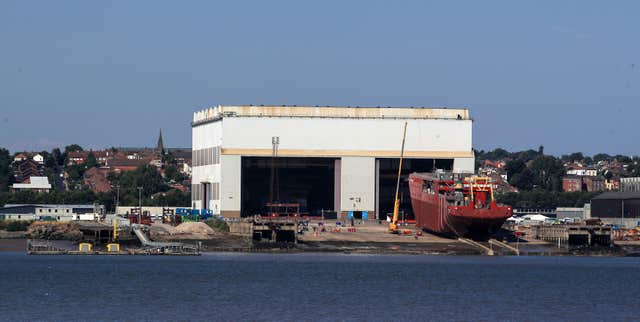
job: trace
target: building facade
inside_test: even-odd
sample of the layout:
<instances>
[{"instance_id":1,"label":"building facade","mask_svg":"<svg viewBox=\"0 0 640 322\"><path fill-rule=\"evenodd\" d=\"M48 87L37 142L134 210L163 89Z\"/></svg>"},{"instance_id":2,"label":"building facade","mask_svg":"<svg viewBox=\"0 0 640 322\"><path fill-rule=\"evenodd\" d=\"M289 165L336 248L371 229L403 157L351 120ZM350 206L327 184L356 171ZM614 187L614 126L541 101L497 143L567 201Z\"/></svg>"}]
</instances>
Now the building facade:
<instances>
[{"instance_id":1,"label":"building facade","mask_svg":"<svg viewBox=\"0 0 640 322\"><path fill-rule=\"evenodd\" d=\"M583 191L583 185L582 178L574 175L570 175L563 177L562 182L563 191L568 192L576 192Z\"/></svg>"},{"instance_id":2,"label":"building facade","mask_svg":"<svg viewBox=\"0 0 640 322\"><path fill-rule=\"evenodd\" d=\"M640 192L640 177L631 177L627 178L620 178L620 191L625 192Z\"/></svg>"},{"instance_id":3,"label":"building facade","mask_svg":"<svg viewBox=\"0 0 640 322\"><path fill-rule=\"evenodd\" d=\"M31 176L28 180L23 183L16 183L12 185L12 191L16 192L19 191L24 191L28 190L30 191L47 193L51 190L52 186L49 182L48 177L42 176Z\"/></svg>"},{"instance_id":4,"label":"building facade","mask_svg":"<svg viewBox=\"0 0 640 322\"><path fill-rule=\"evenodd\" d=\"M0 208L0 220L44 220L63 221L86 220L95 220L101 215L105 213L105 209L103 205L66 205L44 204L8 204Z\"/></svg>"},{"instance_id":5,"label":"building facade","mask_svg":"<svg viewBox=\"0 0 640 322\"><path fill-rule=\"evenodd\" d=\"M427 172L436 168L465 173L474 171L474 156L472 148L472 120L467 109L323 107L270 106L219 106L194 113L192 128L192 207L212 210L216 214L232 217L266 214L264 205L271 202L299 204L301 214L316 215L327 210L338 213L367 213L369 218L383 218L392 208L404 124L407 123L403 179L411 172ZM410 211L407 187L401 193L403 210Z\"/></svg>"},{"instance_id":6,"label":"building facade","mask_svg":"<svg viewBox=\"0 0 640 322\"><path fill-rule=\"evenodd\" d=\"M606 192L594 197L591 201L591 217L601 219L603 223L616 225L629 228L640 225L640 192Z\"/></svg>"}]
</instances>

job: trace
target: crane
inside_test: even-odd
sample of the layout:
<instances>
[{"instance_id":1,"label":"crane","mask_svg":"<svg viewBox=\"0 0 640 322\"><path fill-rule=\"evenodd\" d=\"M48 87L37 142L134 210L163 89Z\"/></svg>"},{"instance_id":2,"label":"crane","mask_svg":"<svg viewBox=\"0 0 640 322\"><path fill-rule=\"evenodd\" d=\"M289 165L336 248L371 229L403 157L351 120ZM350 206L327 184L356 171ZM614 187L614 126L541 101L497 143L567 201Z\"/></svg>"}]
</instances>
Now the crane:
<instances>
[{"instance_id":1,"label":"crane","mask_svg":"<svg viewBox=\"0 0 640 322\"><path fill-rule=\"evenodd\" d=\"M107 251L110 252L116 252L114 253L120 252L120 245L117 241L118 237L118 228L117 215L113 215L113 231L112 242L107 244Z\"/></svg>"},{"instance_id":2,"label":"crane","mask_svg":"<svg viewBox=\"0 0 640 322\"><path fill-rule=\"evenodd\" d=\"M397 233L397 225L399 209L400 204L399 195L399 190L401 177L401 173L403 161L405 141L406 137L407 121L404 124L402 144L401 149L399 166L398 168L397 183L395 192L394 207L392 220L389 226L389 231L392 233Z\"/></svg>"}]
</instances>

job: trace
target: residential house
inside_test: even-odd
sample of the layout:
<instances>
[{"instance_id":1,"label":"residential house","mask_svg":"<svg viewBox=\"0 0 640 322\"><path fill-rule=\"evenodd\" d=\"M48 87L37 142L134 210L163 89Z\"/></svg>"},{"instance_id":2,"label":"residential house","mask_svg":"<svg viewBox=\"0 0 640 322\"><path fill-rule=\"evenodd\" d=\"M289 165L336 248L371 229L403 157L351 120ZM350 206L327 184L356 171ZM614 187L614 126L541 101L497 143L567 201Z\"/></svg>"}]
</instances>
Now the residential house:
<instances>
[{"instance_id":1,"label":"residential house","mask_svg":"<svg viewBox=\"0 0 640 322\"><path fill-rule=\"evenodd\" d=\"M98 168L94 167L84 172L83 179L84 184L88 187L94 192L111 192L111 183L107 178L110 168L105 167Z\"/></svg>"},{"instance_id":2,"label":"residential house","mask_svg":"<svg viewBox=\"0 0 640 322\"><path fill-rule=\"evenodd\" d=\"M563 177L562 182L563 191L568 192L576 192L583 191L583 183L582 178L576 175L570 175Z\"/></svg>"},{"instance_id":3,"label":"residential house","mask_svg":"<svg viewBox=\"0 0 640 322\"><path fill-rule=\"evenodd\" d=\"M11 166L13 170L14 174L15 181L19 183L26 182L30 177L35 176L44 176L44 168L43 164L33 160L32 158L24 157L15 158Z\"/></svg>"},{"instance_id":4,"label":"residential house","mask_svg":"<svg viewBox=\"0 0 640 322\"><path fill-rule=\"evenodd\" d=\"M603 177L593 176L586 176L582 178L587 191L592 192L604 191L605 189L605 180Z\"/></svg>"},{"instance_id":5,"label":"residential house","mask_svg":"<svg viewBox=\"0 0 640 322\"><path fill-rule=\"evenodd\" d=\"M48 180L48 177L40 176L31 176L28 180L22 183L16 183L12 185L12 191L16 192L17 191L21 191L28 190L36 192L43 192L48 193L52 187Z\"/></svg>"},{"instance_id":6,"label":"residential house","mask_svg":"<svg viewBox=\"0 0 640 322\"><path fill-rule=\"evenodd\" d=\"M103 150L93 151L79 151L69 152L67 155L67 165L73 165L84 164L89 155L93 154L96 159L97 163L101 165L106 165L108 159L113 155L113 151L109 150Z\"/></svg>"},{"instance_id":7,"label":"residential house","mask_svg":"<svg viewBox=\"0 0 640 322\"><path fill-rule=\"evenodd\" d=\"M605 189L608 191L619 191L620 189L621 178L612 178L608 180L605 180Z\"/></svg>"}]
</instances>

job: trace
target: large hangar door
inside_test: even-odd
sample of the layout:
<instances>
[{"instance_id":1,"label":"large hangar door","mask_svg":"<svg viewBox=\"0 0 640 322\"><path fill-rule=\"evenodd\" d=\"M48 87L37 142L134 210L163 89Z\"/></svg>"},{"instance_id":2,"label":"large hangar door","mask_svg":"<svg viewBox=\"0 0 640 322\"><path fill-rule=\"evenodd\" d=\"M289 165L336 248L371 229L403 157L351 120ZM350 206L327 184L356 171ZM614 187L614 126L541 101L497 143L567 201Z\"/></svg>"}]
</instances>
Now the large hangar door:
<instances>
[{"instance_id":1,"label":"large hangar door","mask_svg":"<svg viewBox=\"0 0 640 322\"><path fill-rule=\"evenodd\" d=\"M274 201L281 203L300 203L302 215L320 216L322 211L334 210L334 202L336 158L313 158L279 157L274 160L270 157L242 157L241 182L241 216L265 215L268 213L265 204ZM272 192L271 186L272 178L272 171L276 177L274 181L278 189ZM278 200L270 200L273 194L273 198Z\"/></svg>"},{"instance_id":2,"label":"large hangar door","mask_svg":"<svg viewBox=\"0 0 640 322\"><path fill-rule=\"evenodd\" d=\"M376 160L377 176L376 180L377 184L377 189L376 193L377 201L377 209L378 219L385 220L387 215L393 214L393 209L399 162L399 158L380 158ZM408 177L411 173L418 172L431 172L435 169L442 169L446 171L452 171L453 167L453 159L404 159L402 168L399 194L400 204L400 215L404 214L406 219L414 219L411 203L408 182Z\"/></svg>"}]
</instances>

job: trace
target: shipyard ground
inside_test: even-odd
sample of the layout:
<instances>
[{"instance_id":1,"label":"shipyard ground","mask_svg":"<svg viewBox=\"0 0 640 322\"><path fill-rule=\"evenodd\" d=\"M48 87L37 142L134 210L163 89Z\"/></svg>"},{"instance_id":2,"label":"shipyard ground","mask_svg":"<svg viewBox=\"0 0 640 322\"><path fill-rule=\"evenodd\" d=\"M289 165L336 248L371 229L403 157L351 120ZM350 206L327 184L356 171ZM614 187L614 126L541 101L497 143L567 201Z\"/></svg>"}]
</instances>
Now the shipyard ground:
<instances>
[{"instance_id":1,"label":"shipyard ground","mask_svg":"<svg viewBox=\"0 0 640 322\"><path fill-rule=\"evenodd\" d=\"M421 236L416 236L417 228L408 226L400 228L408 234L389 234L385 221L381 223L371 221L364 223L357 223L354 227L355 231L349 227L341 227L338 231L335 225L324 223L325 232L320 232L318 222L310 222L309 230L299 235L296 243L256 243L248 236L225 233L220 233L204 237L200 235L165 236L161 241L184 241L201 242L203 252L295 252L325 252L355 254L404 254L427 255L484 255L482 250L454 239L441 237L423 232ZM529 239L525 236L519 240L511 239L508 244L519 249L521 255L569 256L573 255L590 256L632 256L640 254L640 242L617 242L615 247L566 249L544 241ZM0 252L19 252L25 250L26 238L20 234L0 236ZM487 243L482 244L496 250L496 255L511 255L509 252L495 248Z\"/></svg>"}]
</instances>

